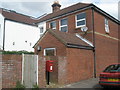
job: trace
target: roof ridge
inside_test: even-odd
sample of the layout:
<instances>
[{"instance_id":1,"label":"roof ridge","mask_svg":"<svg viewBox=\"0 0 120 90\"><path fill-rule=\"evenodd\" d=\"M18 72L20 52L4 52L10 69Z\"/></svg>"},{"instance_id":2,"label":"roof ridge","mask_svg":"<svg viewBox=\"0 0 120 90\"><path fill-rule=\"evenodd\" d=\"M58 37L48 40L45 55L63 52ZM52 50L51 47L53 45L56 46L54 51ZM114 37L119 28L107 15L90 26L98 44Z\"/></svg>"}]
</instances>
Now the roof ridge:
<instances>
[{"instance_id":1,"label":"roof ridge","mask_svg":"<svg viewBox=\"0 0 120 90\"><path fill-rule=\"evenodd\" d=\"M88 3L90 4L86 3L84 3L78 2L80 3L73 4L61 9L58 11L57 12L58 12L68 8L73 7L79 4L89 5L93 3ZM51 14L56 13L56 12L52 12L48 14L47 15Z\"/></svg>"},{"instance_id":2,"label":"roof ridge","mask_svg":"<svg viewBox=\"0 0 120 90\"><path fill-rule=\"evenodd\" d=\"M28 17L32 19L32 18L36 18L35 17L23 14L23 13L18 12L14 10L4 8L0 8L1 9L3 10L1 11L12 13L18 14L23 16Z\"/></svg>"},{"instance_id":3,"label":"roof ridge","mask_svg":"<svg viewBox=\"0 0 120 90\"><path fill-rule=\"evenodd\" d=\"M36 23L42 22L42 21L45 21L46 19L44 20L44 18L46 18L47 17L47 21L48 19L56 17L61 15L65 13L70 13L71 11L74 11L74 9L77 10L78 8L80 9L81 8L91 5L91 4L87 4L87 3L76 3L76 4L73 4L71 5L59 10L59 11L53 12L46 15L45 17L39 19ZM76 7L77 9L75 9ZM64 12L65 10L66 12ZM70 12L69 9L70 9ZM40 19L43 19L43 20ZM57 14L59 14L57 15ZM51 17L51 16L53 16ZM50 17L48 18L48 17Z\"/></svg>"},{"instance_id":4,"label":"roof ridge","mask_svg":"<svg viewBox=\"0 0 120 90\"><path fill-rule=\"evenodd\" d=\"M86 4L88 3L84 3L78 2L78 3L70 5L60 10L62 10L68 8L75 6L79 4L90 5L92 3Z\"/></svg>"}]
</instances>

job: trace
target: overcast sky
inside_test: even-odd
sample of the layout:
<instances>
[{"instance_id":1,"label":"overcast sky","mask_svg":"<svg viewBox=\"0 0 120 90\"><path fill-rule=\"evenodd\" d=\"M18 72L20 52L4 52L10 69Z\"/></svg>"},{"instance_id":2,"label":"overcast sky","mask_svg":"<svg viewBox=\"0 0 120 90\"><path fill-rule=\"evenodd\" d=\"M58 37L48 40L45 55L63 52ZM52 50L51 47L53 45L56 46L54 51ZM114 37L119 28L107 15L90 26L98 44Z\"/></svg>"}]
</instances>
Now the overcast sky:
<instances>
[{"instance_id":1,"label":"overcast sky","mask_svg":"<svg viewBox=\"0 0 120 90\"><path fill-rule=\"evenodd\" d=\"M29 16L38 17L46 13L47 13L47 14L52 12L52 10L51 6L55 0L0 0L0 8L5 8L7 9L16 11L16 12L24 14ZM88 3L92 3L108 13L116 18L118 18L118 3L120 0L57 0L61 5L61 9L69 6L79 2Z\"/></svg>"}]
</instances>

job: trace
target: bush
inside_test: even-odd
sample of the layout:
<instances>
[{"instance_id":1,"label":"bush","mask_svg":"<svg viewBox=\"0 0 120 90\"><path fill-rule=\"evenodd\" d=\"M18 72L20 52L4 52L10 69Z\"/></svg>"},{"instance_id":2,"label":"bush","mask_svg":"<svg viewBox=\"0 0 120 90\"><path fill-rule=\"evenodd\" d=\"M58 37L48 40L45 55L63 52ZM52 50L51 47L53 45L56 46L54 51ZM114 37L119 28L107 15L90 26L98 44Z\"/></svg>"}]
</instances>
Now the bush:
<instances>
[{"instance_id":1,"label":"bush","mask_svg":"<svg viewBox=\"0 0 120 90\"><path fill-rule=\"evenodd\" d=\"M2 54L34 54L34 52L22 51L2 51Z\"/></svg>"},{"instance_id":2,"label":"bush","mask_svg":"<svg viewBox=\"0 0 120 90\"><path fill-rule=\"evenodd\" d=\"M17 81L16 84L16 88L25 88L25 86L23 84L22 85L20 81Z\"/></svg>"},{"instance_id":3,"label":"bush","mask_svg":"<svg viewBox=\"0 0 120 90\"><path fill-rule=\"evenodd\" d=\"M34 87L32 88L38 88L40 87L36 84L32 86Z\"/></svg>"}]
</instances>

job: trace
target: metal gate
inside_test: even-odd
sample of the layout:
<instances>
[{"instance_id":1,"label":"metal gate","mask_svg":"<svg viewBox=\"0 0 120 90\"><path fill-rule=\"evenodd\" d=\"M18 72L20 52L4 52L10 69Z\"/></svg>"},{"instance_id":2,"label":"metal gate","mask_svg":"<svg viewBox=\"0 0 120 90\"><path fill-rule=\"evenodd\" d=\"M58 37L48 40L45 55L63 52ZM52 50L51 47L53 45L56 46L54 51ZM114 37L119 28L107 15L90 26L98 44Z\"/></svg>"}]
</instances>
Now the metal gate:
<instances>
[{"instance_id":1,"label":"metal gate","mask_svg":"<svg viewBox=\"0 0 120 90\"><path fill-rule=\"evenodd\" d=\"M27 88L32 88L34 84L35 85L38 84L38 55L29 55L23 54L22 57L23 57L22 62L22 82L26 87Z\"/></svg>"}]
</instances>

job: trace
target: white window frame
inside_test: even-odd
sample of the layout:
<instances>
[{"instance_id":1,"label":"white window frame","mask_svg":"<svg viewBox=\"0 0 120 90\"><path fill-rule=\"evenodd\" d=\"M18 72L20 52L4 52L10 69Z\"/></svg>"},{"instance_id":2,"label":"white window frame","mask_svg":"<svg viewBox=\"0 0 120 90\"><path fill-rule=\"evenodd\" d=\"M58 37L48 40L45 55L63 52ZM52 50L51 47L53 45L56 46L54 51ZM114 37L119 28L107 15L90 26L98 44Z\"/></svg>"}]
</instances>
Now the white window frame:
<instances>
[{"instance_id":1,"label":"white window frame","mask_svg":"<svg viewBox=\"0 0 120 90\"><path fill-rule=\"evenodd\" d=\"M107 33L111 32L109 30L109 26L108 19L106 18L104 19L105 27L105 32ZM106 22L107 20L107 24Z\"/></svg>"},{"instance_id":2,"label":"white window frame","mask_svg":"<svg viewBox=\"0 0 120 90\"><path fill-rule=\"evenodd\" d=\"M59 19L59 24L60 28L59 26L60 29L59 29L61 32L61 28L67 26L67 31L65 32L68 32L68 18L62 18L60 21ZM63 20L63 19L67 19L67 25L62 25L61 27L61 20Z\"/></svg>"},{"instance_id":3,"label":"white window frame","mask_svg":"<svg viewBox=\"0 0 120 90\"><path fill-rule=\"evenodd\" d=\"M54 50L55 51L54 55L55 54L54 56L56 56L56 48L45 48L44 51L44 56L46 56L46 50Z\"/></svg>"},{"instance_id":4,"label":"white window frame","mask_svg":"<svg viewBox=\"0 0 120 90\"><path fill-rule=\"evenodd\" d=\"M77 15L84 13L86 12L81 12L83 13L76 14L75 16L76 28L78 28L86 26L86 17L82 19L78 20L77 19ZM85 25L83 25L77 26L77 22L85 20Z\"/></svg>"},{"instance_id":5,"label":"white window frame","mask_svg":"<svg viewBox=\"0 0 120 90\"><path fill-rule=\"evenodd\" d=\"M49 23L49 28L53 29L54 31L56 28L56 26L55 27L55 28L51 28L51 25L50 24L54 22L55 22L56 25L56 23L56 21L53 21Z\"/></svg>"}]
</instances>

